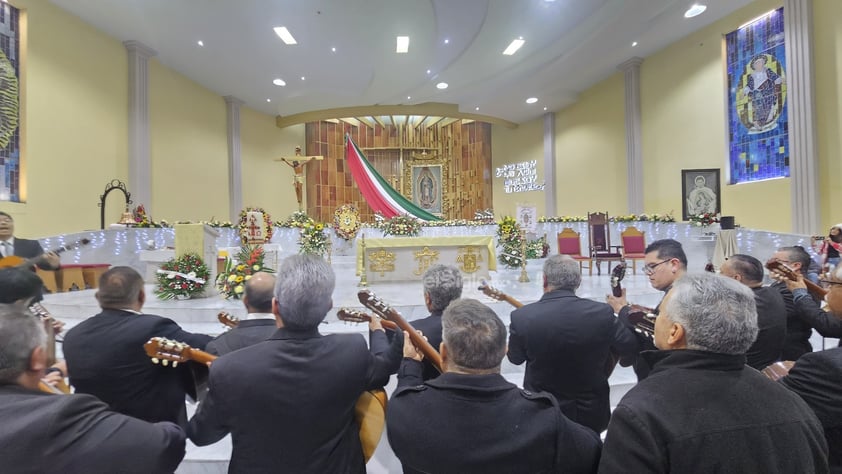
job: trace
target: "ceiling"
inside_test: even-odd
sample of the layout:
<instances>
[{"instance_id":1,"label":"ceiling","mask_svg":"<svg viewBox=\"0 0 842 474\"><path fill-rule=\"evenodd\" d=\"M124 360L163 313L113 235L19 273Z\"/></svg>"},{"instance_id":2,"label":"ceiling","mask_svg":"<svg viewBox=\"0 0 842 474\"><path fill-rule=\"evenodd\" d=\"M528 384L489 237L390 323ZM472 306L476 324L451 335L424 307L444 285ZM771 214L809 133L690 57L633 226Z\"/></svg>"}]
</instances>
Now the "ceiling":
<instances>
[{"instance_id":1,"label":"ceiling","mask_svg":"<svg viewBox=\"0 0 842 474\"><path fill-rule=\"evenodd\" d=\"M119 0L50 0L118 40L137 40L157 51L157 60L218 94L235 96L253 108L272 115L284 116L340 107L434 103L452 104L464 113L483 115L520 123L539 117L547 110L556 111L576 101L578 94L615 72L618 65L635 56L644 57L748 4L752 0L696 0L708 6L704 14L688 20L682 16L693 0ZM299 44L284 45L272 28L285 25ZM525 44L514 56L503 56L502 51L516 37L523 37ZM411 36L408 54L397 54L395 50L397 35ZM446 91L435 88L440 81L450 84ZM284 79L286 86L273 85L274 78ZM524 102L531 96L539 99L534 105Z\"/></svg>"}]
</instances>

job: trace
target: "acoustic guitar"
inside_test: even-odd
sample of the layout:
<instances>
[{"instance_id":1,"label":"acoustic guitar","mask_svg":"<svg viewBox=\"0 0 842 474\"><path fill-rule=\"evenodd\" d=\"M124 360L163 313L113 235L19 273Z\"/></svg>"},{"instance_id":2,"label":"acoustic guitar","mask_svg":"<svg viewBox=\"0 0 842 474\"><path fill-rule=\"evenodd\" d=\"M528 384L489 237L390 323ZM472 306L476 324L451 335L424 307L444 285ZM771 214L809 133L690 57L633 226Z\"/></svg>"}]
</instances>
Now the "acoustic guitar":
<instances>
[{"instance_id":1,"label":"acoustic guitar","mask_svg":"<svg viewBox=\"0 0 842 474\"><path fill-rule=\"evenodd\" d=\"M13 255L1 258L0 259L0 269L14 267L31 267L39 265L45 261L45 254L40 254L42 255L26 259ZM90 239L84 238L77 241L47 252L46 253L52 252L58 254L90 243Z\"/></svg>"},{"instance_id":2,"label":"acoustic guitar","mask_svg":"<svg viewBox=\"0 0 842 474\"><path fill-rule=\"evenodd\" d=\"M371 310L380 317L386 320L394 322L399 329L408 333L411 341L421 352L425 359L429 360L438 371L443 373L443 369L441 357L437 350L407 322L397 311L381 300L370 290L365 289L358 292L358 299L365 307Z\"/></svg>"},{"instance_id":3,"label":"acoustic guitar","mask_svg":"<svg viewBox=\"0 0 842 474\"><path fill-rule=\"evenodd\" d=\"M768 366L760 371L772 381L777 381L787 375L792 367L795 365L795 361L778 361Z\"/></svg>"},{"instance_id":4,"label":"acoustic guitar","mask_svg":"<svg viewBox=\"0 0 842 474\"><path fill-rule=\"evenodd\" d=\"M784 263L777 259L773 258L768 260L765 266L771 271L776 271L783 275L788 279L793 282L798 280L798 274ZM829 291L817 285L806 278L802 278L809 292L820 299L824 299L828 292Z\"/></svg>"},{"instance_id":5,"label":"acoustic guitar","mask_svg":"<svg viewBox=\"0 0 842 474\"><path fill-rule=\"evenodd\" d=\"M337 312L337 317L340 321L355 323L367 323L375 319L377 319L385 329L394 331L398 330L398 326L394 322L383 319L377 316L347 308L340 308Z\"/></svg>"},{"instance_id":6,"label":"acoustic guitar","mask_svg":"<svg viewBox=\"0 0 842 474\"><path fill-rule=\"evenodd\" d=\"M387 395L384 389L375 389L363 393L357 401L355 407L355 418L359 428L359 434L366 463L374 453L381 437L385 424L385 413L387 401ZM170 364L175 367L180 363L185 363L189 361L209 365L218 357L204 351L192 348L188 344L181 342L159 337L154 337L144 344L144 350L154 363L166 366Z\"/></svg>"},{"instance_id":7,"label":"acoustic guitar","mask_svg":"<svg viewBox=\"0 0 842 474\"><path fill-rule=\"evenodd\" d=\"M239 318L229 313L224 311L220 311L217 317L218 321L224 325L228 328L236 328L239 323Z\"/></svg>"}]
</instances>

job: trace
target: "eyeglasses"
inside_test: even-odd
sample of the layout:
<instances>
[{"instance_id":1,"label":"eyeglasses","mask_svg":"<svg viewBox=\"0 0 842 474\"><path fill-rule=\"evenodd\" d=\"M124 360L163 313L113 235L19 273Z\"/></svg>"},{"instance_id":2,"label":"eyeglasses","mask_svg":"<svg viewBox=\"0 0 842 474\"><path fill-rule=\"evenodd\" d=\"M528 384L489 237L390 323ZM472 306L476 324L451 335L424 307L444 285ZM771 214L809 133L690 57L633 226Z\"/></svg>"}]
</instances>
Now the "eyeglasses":
<instances>
[{"instance_id":1,"label":"eyeglasses","mask_svg":"<svg viewBox=\"0 0 842 474\"><path fill-rule=\"evenodd\" d=\"M647 264L643 267L643 271L645 275L650 275L654 274L655 270L658 266L670 261L672 259L667 259L660 262L653 264Z\"/></svg>"}]
</instances>

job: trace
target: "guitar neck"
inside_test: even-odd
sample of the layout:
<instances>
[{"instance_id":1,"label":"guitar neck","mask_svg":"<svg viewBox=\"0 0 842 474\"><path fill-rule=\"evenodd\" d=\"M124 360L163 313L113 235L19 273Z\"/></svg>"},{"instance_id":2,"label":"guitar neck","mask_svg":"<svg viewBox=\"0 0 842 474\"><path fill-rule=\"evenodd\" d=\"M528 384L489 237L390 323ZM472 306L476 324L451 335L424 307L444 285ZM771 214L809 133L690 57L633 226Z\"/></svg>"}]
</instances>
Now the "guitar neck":
<instances>
[{"instance_id":1,"label":"guitar neck","mask_svg":"<svg viewBox=\"0 0 842 474\"><path fill-rule=\"evenodd\" d=\"M820 286L805 278L804 277L804 282L807 287L808 292L823 300L826 295L827 295L828 291Z\"/></svg>"},{"instance_id":2,"label":"guitar neck","mask_svg":"<svg viewBox=\"0 0 842 474\"><path fill-rule=\"evenodd\" d=\"M199 363L207 365L214 361L218 356L209 353L198 349L190 348L187 352L186 357L191 360Z\"/></svg>"},{"instance_id":3,"label":"guitar neck","mask_svg":"<svg viewBox=\"0 0 842 474\"><path fill-rule=\"evenodd\" d=\"M416 330L396 311L390 308L388 315L388 320L394 323L400 329L407 332L412 343L421 351L425 358L431 362L440 372L444 372L443 369L441 357L437 350L422 336L418 334Z\"/></svg>"},{"instance_id":4,"label":"guitar neck","mask_svg":"<svg viewBox=\"0 0 842 474\"><path fill-rule=\"evenodd\" d=\"M525 305L524 304L516 299L506 294L502 294L504 301L505 301L510 304L516 308L520 308Z\"/></svg>"}]
</instances>

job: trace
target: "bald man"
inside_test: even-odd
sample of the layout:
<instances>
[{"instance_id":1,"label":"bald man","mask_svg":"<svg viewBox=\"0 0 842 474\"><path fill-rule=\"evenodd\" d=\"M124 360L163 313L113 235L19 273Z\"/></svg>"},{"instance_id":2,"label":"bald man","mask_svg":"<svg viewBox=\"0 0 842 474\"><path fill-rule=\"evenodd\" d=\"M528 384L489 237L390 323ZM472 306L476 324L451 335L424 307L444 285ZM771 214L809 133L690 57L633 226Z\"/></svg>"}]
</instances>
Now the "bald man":
<instances>
[{"instance_id":1,"label":"bald man","mask_svg":"<svg viewBox=\"0 0 842 474\"><path fill-rule=\"evenodd\" d=\"M243 299L243 303L248 313L246 317L240 321L236 328L231 329L208 343L206 351L216 355L223 355L245 347L253 345L266 340L277 331L276 321L272 312L272 306L273 294L276 280L273 275L263 272L257 272L246 282Z\"/></svg>"}]
</instances>

